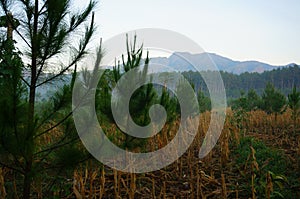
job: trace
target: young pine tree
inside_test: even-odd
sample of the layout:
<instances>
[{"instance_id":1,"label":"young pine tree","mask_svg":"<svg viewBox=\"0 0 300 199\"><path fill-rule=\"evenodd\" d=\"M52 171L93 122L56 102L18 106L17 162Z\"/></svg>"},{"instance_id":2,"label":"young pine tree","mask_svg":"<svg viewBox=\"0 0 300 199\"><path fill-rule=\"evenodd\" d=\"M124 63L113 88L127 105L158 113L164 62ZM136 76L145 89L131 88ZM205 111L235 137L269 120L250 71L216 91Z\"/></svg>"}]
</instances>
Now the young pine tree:
<instances>
[{"instance_id":1,"label":"young pine tree","mask_svg":"<svg viewBox=\"0 0 300 199\"><path fill-rule=\"evenodd\" d=\"M242 109L244 111L248 111L248 103L247 98L244 91L241 91L240 93L240 97L234 100L233 99L232 105L232 109L235 110Z\"/></svg>"},{"instance_id":2,"label":"young pine tree","mask_svg":"<svg viewBox=\"0 0 300 199\"><path fill-rule=\"evenodd\" d=\"M170 123L174 121L177 117L179 113L177 111L177 106L178 102L176 97L175 96L171 96L166 87L164 87L163 86L162 91L159 101L159 104L163 106L165 109L167 113L167 122Z\"/></svg>"},{"instance_id":3,"label":"young pine tree","mask_svg":"<svg viewBox=\"0 0 300 199\"><path fill-rule=\"evenodd\" d=\"M197 96L199 105L199 109L200 113L202 113L206 111L211 111L211 101L209 97L205 96L204 92L200 90L199 89Z\"/></svg>"},{"instance_id":4,"label":"young pine tree","mask_svg":"<svg viewBox=\"0 0 300 199\"><path fill-rule=\"evenodd\" d=\"M142 65L143 61L142 57L143 53L143 46L136 48L136 34L132 44L129 43L127 34L126 46L127 44L127 55L126 60L123 54L122 57L122 65L118 64L113 69L113 81L110 85L116 85L123 75L124 75L128 72L134 71L134 74L129 77L133 78L127 81L127 85L121 85L119 89L117 100L113 102L113 106L119 111L117 112L122 112L122 108L120 109L119 107L127 107L127 105L123 103L124 99L128 97L129 90L126 88L132 88L136 83L141 82L145 83L147 78L148 68L149 61L148 54L144 62L143 68L138 68ZM123 124L128 127L127 129L130 130L130 124L129 126L128 118L131 117L136 124L140 126L144 126L148 125L150 121L149 112L150 107L157 101L157 95L153 87L153 83L148 83L135 90L130 98L129 108L130 116L125 113L124 112ZM147 139L138 139L132 136L125 133L122 147L126 149L134 149L138 147L143 149L143 148L146 143Z\"/></svg>"},{"instance_id":5,"label":"young pine tree","mask_svg":"<svg viewBox=\"0 0 300 199\"><path fill-rule=\"evenodd\" d=\"M279 91L275 89L273 85L270 83L269 82L266 86L266 87L262 96L262 109L268 113L269 114L274 113L275 115L275 120L277 120L277 115L283 113L285 110L286 101L286 97Z\"/></svg>"},{"instance_id":6,"label":"young pine tree","mask_svg":"<svg viewBox=\"0 0 300 199\"><path fill-rule=\"evenodd\" d=\"M253 89L249 90L246 96L244 91L241 92L241 96L237 99L233 101L232 109L236 110L237 109L242 109L247 112L250 111L258 109L261 105L261 100L259 95L257 95L256 91Z\"/></svg>"},{"instance_id":7,"label":"young pine tree","mask_svg":"<svg viewBox=\"0 0 300 199\"><path fill-rule=\"evenodd\" d=\"M259 108L261 103L261 99L259 95L258 95L254 89L250 89L247 94L247 100L248 106L247 110L249 111L258 109Z\"/></svg>"},{"instance_id":8,"label":"young pine tree","mask_svg":"<svg viewBox=\"0 0 300 199\"><path fill-rule=\"evenodd\" d=\"M297 119L300 114L300 92L297 92L297 89L295 85L294 84L292 92L288 95L288 105L289 107L292 111L292 116L294 132L295 134L297 122Z\"/></svg>"},{"instance_id":9,"label":"young pine tree","mask_svg":"<svg viewBox=\"0 0 300 199\"><path fill-rule=\"evenodd\" d=\"M15 51L8 50L6 53L2 53L1 68L2 74L1 87L7 89L11 88L9 95L1 95L1 103L8 104L1 106L1 123L6 123L1 129L1 155L0 164L5 167L9 168L20 175L23 182L20 187L22 187L22 198L27 199L31 198L31 186L34 179L40 174L46 170L58 168L63 168L63 162L74 162L61 159L61 160L54 161L50 158L58 154L71 154L59 152L59 148L70 147L77 139L73 136L74 131L70 118L71 114L70 103L71 105L70 96L71 86L66 86L52 98L46 111L38 112L37 107L36 94L39 87L49 83L53 83L67 72L72 72L74 68L75 63L79 62L87 53L86 49L95 30L93 16L90 22L88 21L96 4L94 1L90 1L86 7L80 11L73 12L71 1L67 0L61 0L57 1L51 0L46 1L34 0L0 0L0 5L2 12L6 16L8 27L18 35L16 42L24 44L22 48L22 53L26 61L26 67L22 65L20 59L15 55ZM78 41L78 46L71 46L75 39ZM15 16L19 24L13 23L16 21L10 16ZM23 92L22 86L25 86L27 92ZM53 73L50 75L44 75L49 71ZM41 142L46 139L48 142ZM65 155L66 158L71 156ZM69 61L65 58L68 57Z\"/></svg>"}]
</instances>

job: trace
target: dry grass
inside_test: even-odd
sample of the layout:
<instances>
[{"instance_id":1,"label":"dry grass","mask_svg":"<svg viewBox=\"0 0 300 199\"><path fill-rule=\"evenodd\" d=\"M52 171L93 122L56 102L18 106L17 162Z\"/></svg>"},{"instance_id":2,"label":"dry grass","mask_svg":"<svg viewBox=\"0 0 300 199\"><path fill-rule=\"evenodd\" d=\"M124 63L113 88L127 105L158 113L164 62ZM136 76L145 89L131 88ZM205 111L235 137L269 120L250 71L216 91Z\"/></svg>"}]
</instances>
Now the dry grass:
<instances>
[{"instance_id":1,"label":"dry grass","mask_svg":"<svg viewBox=\"0 0 300 199\"><path fill-rule=\"evenodd\" d=\"M239 198L245 191L241 184L242 177L238 171L234 169L233 160L236 157L231 156L231 151L240 141L241 137L240 130L232 121L234 119L232 111L228 110L227 116L223 131L215 148L203 159L198 159L198 152L209 125L210 119L210 112L201 114L198 132L194 141L185 154L172 164L160 170L148 173L142 174L123 173L104 166L95 166L95 164L83 164L74 171L73 178L72 194L63 197L68 198L87 198L91 199L112 198L180 198ZM255 138L261 140L269 146L283 151L291 161L294 166L294 170L300 169L296 158L300 155L300 134L294 136L292 122L289 111L279 115L276 122L273 115L268 115L261 111L254 111L249 113L249 117L244 125L246 130L245 136L250 136ZM154 151L167 145L175 137L179 124L178 120L172 125L166 125L161 133L148 140L147 147L147 151ZM252 154L248 159L248 165L251 165L252 174L251 198L256 198L255 181L255 174L254 170L259 170L259 166L256 161L255 151L252 147ZM270 174L266 174L266 196L269 198L273 190L272 180ZM0 169L0 199L5 192L4 184L5 174L5 170ZM109 134L114 134L117 128L113 125L106 129ZM49 142L48 138L42 138L41 143ZM296 131L300 132L299 126Z\"/></svg>"},{"instance_id":2,"label":"dry grass","mask_svg":"<svg viewBox=\"0 0 300 199\"><path fill-rule=\"evenodd\" d=\"M5 184L4 177L7 171L6 169L0 168L0 199L4 199L6 197L6 193Z\"/></svg>"},{"instance_id":3,"label":"dry grass","mask_svg":"<svg viewBox=\"0 0 300 199\"><path fill-rule=\"evenodd\" d=\"M100 183L99 190L94 192L93 198L239 198L240 193L245 191L239 187L239 180L240 176L232 169L230 151L230 143L238 144L240 139L239 129L230 122L233 116L232 112L228 110L226 122L221 136L216 147L208 156L203 159L198 159L198 151L210 121L210 113L203 113L201 117L197 136L193 143L185 154L172 164L163 169L149 173L143 174L128 174L105 168L105 174L98 175ZM269 145L282 149L293 159L299 151L299 137L291 139L290 134L293 129L289 111L278 117L275 123L273 115L268 115L261 111L254 111L249 114L249 120L245 123L246 132L246 136L252 136L264 141ZM172 127L166 126L161 133L149 140L149 151L154 151L162 147L167 145L174 136L179 124L177 121ZM251 188L252 198L256 198L255 181L255 174L254 170L259 170L259 166L256 161L255 155L255 151L252 147L251 157L248 158L252 169L252 184ZM273 190L270 174L267 177L266 195L268 198ZM88 195L88 187L85 193L80 196ZM82 175L81 178L85 179L89 175Z\"/></svg>"}]
</instances>

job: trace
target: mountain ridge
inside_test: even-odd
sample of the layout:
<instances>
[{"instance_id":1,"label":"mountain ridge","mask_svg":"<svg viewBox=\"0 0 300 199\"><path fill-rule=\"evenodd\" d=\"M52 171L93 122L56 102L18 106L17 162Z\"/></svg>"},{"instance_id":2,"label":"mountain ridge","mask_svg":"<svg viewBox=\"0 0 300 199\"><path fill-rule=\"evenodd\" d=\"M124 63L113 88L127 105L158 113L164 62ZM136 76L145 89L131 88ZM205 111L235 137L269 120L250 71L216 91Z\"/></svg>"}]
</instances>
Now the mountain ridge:
<instances>
[{"instance_id":1,"label":"mountain ridge","mask_svg":"<svg viewBox=\"0 0 300 199\"><path fill-rule=\"evenodd\" d=\"M286 65L273 65L258 61L254 60L242 61L238 61L219 55L215 53L206 53L192 54L188 52L174 52L171 56L167 57L156 57L150 58L150 64L155 65L151 72L163 72L170 71L174 70L179 72L188 71L190 70L195 71L195 66L200 70L207 70L216 69L235 74L239 74L247 72L252 73L261 73L265 71L270 71L274 69L291 66L296 63L290 63ZM163 65L168 67L168 70L159 68L159 65ZM186 58L193 63L191 63L186 60L182 59L182 57Z\"/></svg>"}]
</instances>

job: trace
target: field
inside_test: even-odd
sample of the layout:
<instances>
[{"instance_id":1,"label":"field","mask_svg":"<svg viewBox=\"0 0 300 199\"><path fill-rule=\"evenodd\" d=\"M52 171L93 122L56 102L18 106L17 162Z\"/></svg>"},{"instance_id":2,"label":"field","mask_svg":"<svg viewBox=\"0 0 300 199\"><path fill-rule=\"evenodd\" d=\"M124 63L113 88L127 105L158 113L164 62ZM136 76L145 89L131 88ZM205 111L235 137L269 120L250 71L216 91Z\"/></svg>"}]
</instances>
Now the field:
<instances>
[{"instance_id":1,"label":"field","mask_svg":"<svg viewBox=\"0 0 300 199\"><path fill-rule=\"evenodd\" d=\"M158 171L142 174L125 173L108 168L93 160L87 161L69 172L62 174L52 187L51 192L45 193L45 187L49 186L47 178L51 179L55 177L50 174L45 178L44 176L32 184L33 191L32 198L69 198L196 198L300 198L300 130L298 126L294 129L291 119L290 110L278 116L276 120L274 115L267 115L264 111L240 112L233 112L228 109L225 125L221 136L215 148L203 159L198 158L199 149L210 120L210 113L206 112L201 115L198 133L193 143L185 154L172 164ZM153 151L167 145L176 132L178 121L170 126L165 126L161 133L148 140L147 151ZM0 193L6 192L8 198L18 196L16 181L9 169L1 169L0 174ZM116 127L112 125L107 128L107 133L114 134ZM7 184L11 184L11 188L7 189Z\"/></svg>"}]
</instances>

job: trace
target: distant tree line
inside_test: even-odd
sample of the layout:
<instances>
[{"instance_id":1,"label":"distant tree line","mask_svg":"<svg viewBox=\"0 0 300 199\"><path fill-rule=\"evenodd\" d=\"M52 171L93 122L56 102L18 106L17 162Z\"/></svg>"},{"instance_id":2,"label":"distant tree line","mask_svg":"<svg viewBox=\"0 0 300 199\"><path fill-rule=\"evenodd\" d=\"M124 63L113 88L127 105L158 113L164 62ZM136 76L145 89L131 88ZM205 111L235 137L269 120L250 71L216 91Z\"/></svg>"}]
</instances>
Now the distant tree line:
<instances>
[{"instance_id":1,"label":"distant tree line","mask_svg":"<svg viewBox=\"0 0 300 199\"><path fill-rule=\"evenodd\" d=\"M247 93L243 91L240 97L236 99L231 101L230 106L235 111L243 111L247 112L252 111L259 109L263 110L268 114L274 114L276 122L278 114L282 114L284 112L289 108L291 111L291 115L293 123L294 131L295 133L297 124L297 120L300 114L300 93L297 89L295 85L294 85L292 90L287 97L279 90L275 88L273 84L269 82L265 87L262 96L258 95L254 89L249 90Z\"/></svg>"},{"instance_id":2,"label":"distant tree line","mask_svg":"<svg viewBox=\"0 0 300 199\"><path fill-rule=\"evenodd\" d=\"M262 73L248 73L248 72L240 74L239 75L222 71L220 71L224 84L226 92L228 98L238 98L242 90L247 92L253 89L258 93L256 94L262 95L267 84L270 83L276 88L280 90L283 94L287 96L292 90L294 85L298 88L300 87L300 67L298 65L294 65L284 68L280 68L270 71L266 71ZM201 90L205 93L208 94L207 88L205 83L203 79L199 73L192 71L182 73L186 78L194 84L196 90ZM206 71L202 73L216 73L211 71Z\"/></svg>"}]
</instances>

